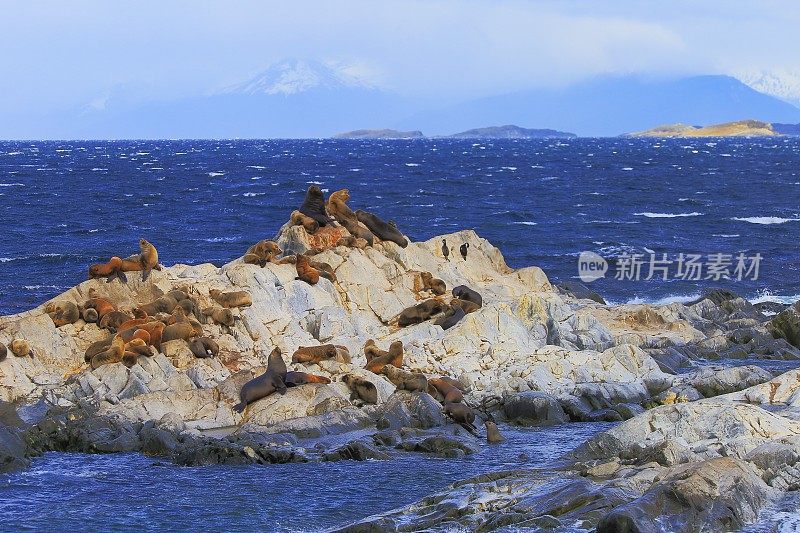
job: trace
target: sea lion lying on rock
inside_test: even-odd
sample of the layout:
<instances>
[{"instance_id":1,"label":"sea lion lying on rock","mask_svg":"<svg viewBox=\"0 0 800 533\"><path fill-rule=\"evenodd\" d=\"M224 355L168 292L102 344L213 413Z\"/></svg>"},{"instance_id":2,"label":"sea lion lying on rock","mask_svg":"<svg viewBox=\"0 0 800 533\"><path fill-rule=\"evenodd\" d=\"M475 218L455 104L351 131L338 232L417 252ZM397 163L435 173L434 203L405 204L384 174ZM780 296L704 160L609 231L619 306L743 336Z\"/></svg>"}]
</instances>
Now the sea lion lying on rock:
<instances>
[{"instance_id":1,"label":"sea lion lying on rock","mask_svg":"<svg viewBox=\"0 0 800 533\"><path fill-rule=\"evenodd\" d=\"M315 220L321 226L333 225L333 220L327 215L324 196L320 188L316 185L311 185L308 190L303 203L297 211Z\"/></svg>"},{"instance_id":2,"label":"sea lion lying on rock","mask_svg":"<svg viewBox=\"0 0 800 533\"><path fill-rule=\"evenodd\" d=\"M0 361L4 361L7 357L8 350L5 344L1 342L0 343Z\"/></svg>"},{"instance_id":3,"label":"sea lion lying on rock","mask_svg":"<svg viewBox=\"0 0 800 533\"><path fill-rule=\"evenodd\" d=\"M91 368L96 369L103 365L121 362L125 351L125 341L119 336L115 336L112 340L109 347L105 350L98 353L91 358Z\"/></svg>"},{"instance_id":4,"label":"sea lion lying on rock","mask_svg":"<svg viewBox=\"0 0 800 533\"><path fill-rule=\"evenodd\" d=\"M15 339L10 343L9 347L14 355L17 357L21 357L32 356L34 355L29 343L23 339Z\"/></svg>"},{"instance_id":5,"label":"sea lion lying on rock","mask_svg":"<svg viewBox=\"0 0 800 533\"><path fill-rule=\"evenodd\" d=\"M123 261L119 256L114 256L106 263L91 264L89 268L89 279L93 279L105 277L109 283L115 278L117 278L122 282L127 283L127 278L122 269L123 265Z\"/></svg>"},{"instance_id":6,"label":"sea lion lying on rock","mask_svg":"<svg viewBox=\"0 0 800 533\"><path fill-rule=\"evenodd\" d=\"M311 285L316 285L319 281L320 275L320 271L311 266L310 262L307 256L301 254L297 256L296 269L298 275L296 279L304 281Z\"/></svg>"},{"instance_id":7,"label":"sea lion lying on rock","mask_svg":"<svg viewBox=\"0 0 800 533\"><path fill-rule=\"evenodd\" d=\"M310 383L325 384L331 383L330 379L326 377L297 371L288 371L284 378L284 382L287 387L292 387Z\"/></svg>"},{"instance_id":8,"label":"sea lion lying on rock","mask_svg":"<svg viewBox=\"0 0 800 533\"><path fill-rule=\"evenodd\" d=\"M99 295L94 289L90 289L89 294L90 298L83 305L85 315L87 310L94 310L96 315L93 320L86 320L88 321L96 322L102 319L105 314L116 310L116 306L108 299Z\"/></svg>"},{"instance_id":9,"label":"sea lion lying on rock","mask_svg":"<svg viewBox=\"0 0 800 533\"><path fill-rule=\"evenodd\" d=\"M398 390L405 390L413 392L427 392L428 388L428 381L426 376L422 373L408 372L393 365L385 365L381 371Z\"/></svg>"},{"instance_id":10,"label":"sea lion lying on rock","mask_svg":"<svg viewBox=\"0 0 800 533\"><path fill-rule=\"evenodd\" d=\"M374 243L374 236L370 230L360 225L358 219L355 214L346 204L350 197L349 189L343 189L330 194L327 204L327 212L335 218L352 235L358 238L363 238L371 247Z\"/></svg>"},{"instance_id":11,"label":"sea lion lying on rock","mask_svg":"<svg viewBox=\"0 0 800 533\"><path fill-rule=\"evenodd\" d=\"M474 411L468 406L462 403L457 403L445 402L443 408L444 414L469 431L473 433L477 433L477 429L474 424L475 416Z\"/></svg>"},{"instance_id":12,"label":"sea lion lying on rock","mask_svg":"<svg viewBox=\"0 0 800 533\"><path fill-rule=\"evenodd\" d=\"M481 306L471 301L459 299L460 298L453 298L450 302L451 308L459 308L463 310L467 314L474 312L481 308Z\"/></svg>"},{"instance_id":13,"label":"sea lion lying on rock","mask_svg":"<svg viewBox=\"0 0 800 533\"><path fill-rule=\"evenodd\" d=\"M194 356L198 358L206 358L218 356L219 352L219 346L214 340L209 337L198 337L189 341L189 347Z\"/></svg>"},{"instance_id":14,"label":"sea lion lying on rock","mask_svg":"<svg viewBox=\"0 0 800 533\"><path fill-rule=\"evenodd\" d=\"M388 351L381 350L375 344L374 340L370 339L365 343L364 352L367 359L367 363L365 369L377 374L381 372L386 365L392 365L398 368L402 367L403 363L403 354L404 354L402 341L394 341L390 346Z\"/></svg>"},{"instance_id":15,"label":"sea lion lying on rock","mask_svg":"<svg viewBox=\"0 0 800 533\"><path fill-rule=\"evenodd\" d=\"M316 364L323 360L333 359L337 357L338 353L337 347L332 344L324 344L326 345L300 347L293 353L292 360L293 363L299 363Z\"/></svg>"},{"instance_id":16,"label":"sea lion lying on rock","mask_svg":"<svg viewBox=\"0 0 800 533\"><path fill-rule=\"evenodd\" d=\"M446 285L444 281L440 279L436 278L429 272L421 272L420 275L422 282L422 290L427 290L431 292L436 295L441 295L445 294L446 290Z\"/></svg>"},{"instance_id":17,"label":"sea lion lying on rock","mask_svg":"<svg viewBox=\"0 0 800 533\"><path fill-rule=\"evenodd\" d=\"M244 385L240 391L240 403L234 406L233 409L240 413L243 412L247 405L265 397L276 391L285 395L287 387L283 381L287 373L287 367L282 357L280 349L276 347L269 356L268 361L267 369L265 373L251 380Z\"/></svg>"},{"instance_id":18,"label":"sea lion lying on rock","mask_svg":"<svg viewBox=\"0 0 800 533\"><path fill-rule=\"evenodd\" d=\"M62 300L63 301L50 302L45 305L44 310L50 317L53 321L56 327L60 327L65 325L74 323L81 318L81 314L77 305L73 302Z\"/></svg>"},{"instance_id":19,"label":"sea lion lying on rock","mask_svg":"<svg viewBox=\"0 0 800 533\"><path fill-rule=\"evenodd\" d=\"M463 400L463 392L449 382L440 378L428 379L429 391L434 397L441 398L442 403L461 403Z\"/></svg>"},{"instance_id":20,"label":"sea lion lying on rock","mask_svg":"<svg viewBox=\"0 0 800 533\"><path fill-rule=\"evenodd\" d=\"M476 304L480 307L482 306L482 298L480 294L464 285L460 285L452 289L452 293L453 297L458 299L472 302Z\"/></svg>"},{"instance_id":21,"label":"sea lion lying on rock","mask_svg":"<svg viewBox=\"0 0 800 533\"><path fill-rule=\"evenodd\" d=\"M358 220L364 224L373 234L382 240L394 242L402 248L408 247L408 241L397 228L394 224L385 222L375 215L371 213L358 209L355 213Z\"/></svg>"},{"instance_id":22,"label":"sea lion lying on rock","mask_svg":"<svg viewBox=\"0 0 800 533\"><path fill-rule=\"evenodd\" d=\"M446 310L445 304L435 299L428 299L414 306L404 309L400 314L398 320L398 325L402 327L420 323Z\"/></svg>"},{"instance_id":23,"label":"sea lion lying on rock","mask_svg":"<svg viewBox=\"0 0 800 533\"><path fill-rule=\"evenodd\" d=\"M124 352L121 361L126 367L131 368L137 363L139 356L152 357L152 352L146 341L136 338L125 344Z\"/></svg>"},{"instance_id":24,"label":"sea lion lying on rock","mask_svg":"<svg viewBox=\"0 0 800 533\"><path fill-rule=\"evenodd\" d=\"M222 324L230 327L234 325L235 319L232 310L214 306L205 308L202 312L205 316L211 318L212 321L218 324Z\"/></svg>"},{"instance_id":25,"label":"sea lion lying on rock","mask_svg":"<svg viewBox=\"0 0 800 533\"><path fill-rule=\"evenodd\" d=\"M240 307L252 306L252 299L249 293L245 291L239 291L223 292L217 289L210 289L209 294L213 300L223 307L227 308Z\"/></svg>"},{"instance_id":26,"label":"sea lion lying on rock","mask_svg":"<svg viewBox=\"0 0 800 533\"><path fill-rule=\"evenodd\" d=\"M143 313L148 316L154 316L159 313L172 313L178 303L177 299L173 296L166 294L151 302L139 306L135 308L137 313Z\"/></svg>"},{"instance_id":27,"label":"sea lion lying on rock","mask_svg":"<svg viewBox=\"0 0 800 533\"><path fill-rule=\"evenodd\" d=\"M351 374L347 374L341 379L351 391L351 400L355 399L359 399L365 403L370 404L377 404L378 398L377 388L372 382L358 377Z\"/></svg>"},{"instance_id":28,"label":"sea lion lying on rock","mask_svg":"<svg viewBox=\"0 0 800 533\"><path fill-rule=\"evenodd\" d=\"M366 240L351 235L347 235L342 237L336 244L338 246L345 246L345 247L362 249L367 248L368 244Z\"/></svg>"},{"instance_id":29,"label":"sea lion lying on rock","mask_svg":"<svg viewBox=\"0 0 800 533\"><path fill-rule=\"evenodd\" d=\"M440 326L444 331L456 325L466 314L463 308L459 307L451 307L445 316L440 318L434 322L434 324Z\"/></svg>"},{"instance_id":30,"label":"sea lion lying on rock","mask_svg":"<svg viewBox=\"0 0 800 533\"><path fill-rule=\"evenodd\" d=\"M266 239L260 241L248 248L243 258L244 263L255 264L263 267L268 263L273 262L282 252L282 251L276 242L271 240Z\"/></svg>"},{"instance_id":31,"label":"sea lion lying on rock","mask_svg":"<svg viewBox=\"0 0 800 533\"><path fill-rule=\"evenodd\" d=\"M296 210L291 213L290 217L290 221L294 226L301 225L305 229L308 234L313 234L319 229L320 225L315 219L304 214L298 210Z\"/></svg>"},{"instance_id":32,"label":"sea lion lying on rock","mask_svg":"<svg viewBox=\"0 0 800 533\"><path fill-rule=\"evenodd\" d=\"M130 314L120 311L113 311L104 315L98 324L100 328L108 330L115 333L121 326L123 324L134 319Z\"/></svg>"}]
</instances>

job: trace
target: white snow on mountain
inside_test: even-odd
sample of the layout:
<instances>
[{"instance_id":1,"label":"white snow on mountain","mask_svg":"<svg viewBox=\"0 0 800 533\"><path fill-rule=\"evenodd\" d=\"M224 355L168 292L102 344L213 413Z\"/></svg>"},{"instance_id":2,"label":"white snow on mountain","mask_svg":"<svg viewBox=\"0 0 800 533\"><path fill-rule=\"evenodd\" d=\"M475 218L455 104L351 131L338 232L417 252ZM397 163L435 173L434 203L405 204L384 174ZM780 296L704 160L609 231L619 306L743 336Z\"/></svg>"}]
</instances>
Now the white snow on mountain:
<instances>
[{"instance_id":1,"label":"white snow on mountain","mask_svg":"<svg viewBox=\"0 0 800 533\"><path fill-rule=\"evenodd\" d=\"M225 88L219 92L227 94L245 94L254 95L261 94L274 95L279 94L288 95L295 94L318 88L328 89L359 88L373 89L377 87L368 69L361 65L355 64L327 63L305 60L289 59L274 64L254 77L242 83Z\"/></svg>"},{"instance_id":2,"label":"white snow on mountain","mask_svg":"<svg viewBox=\"0 0 800 533\"><path fill-rule=\"evenodd\" d=\"M754 70L740 71L733 75L745 84L758 91L784 100L796 106L800 107L800 71L791 71L787 69L776 69L772 70Z\"/></svg>"}]
</instances>

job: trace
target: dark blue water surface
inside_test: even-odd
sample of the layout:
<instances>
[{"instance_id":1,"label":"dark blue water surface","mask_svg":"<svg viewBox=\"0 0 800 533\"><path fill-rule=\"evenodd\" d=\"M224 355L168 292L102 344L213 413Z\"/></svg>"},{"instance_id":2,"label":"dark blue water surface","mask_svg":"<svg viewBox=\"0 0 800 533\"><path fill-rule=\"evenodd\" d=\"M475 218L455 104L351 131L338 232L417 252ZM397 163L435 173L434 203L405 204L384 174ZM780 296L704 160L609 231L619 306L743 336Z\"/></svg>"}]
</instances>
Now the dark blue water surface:
<instances>
[{"instance_id":1,"label":"dark blue water surface","mask_svg":"<svg viewBox=\"0 0 800 533\"><path fill-rule=\"evenodd\" d=\"M309 184L317 183L327 190L350 188L352 208L365 208L395 221L413 240L470 227L501 248L511 266L540 265L554 281L575 278L578 252L589 249L609 258L626 253L689 253L762 254L763 258L758 281L598 281L593 285L612 302L651 301L692 296L709 286L726 286L752 299L778 297L791 302L800 295L800 139L619 139L476 141L455 140L373 141L315 140L51 142L0 142L0 221L4 234L0 258L0 314L18 312L36 305L83 280L89 263L138 252L137 239L143 236L156 245L164 264L212 262L219 265L242 255L248 246L259 239L271 237L300 203Z\"/></svg>"},{"instance_id":2,"label":"dark blue water surface","mask_svg":"<svg viewBox=\"0 0 800 533\"><path fill-rule=\"evenodd\" d=\"M346 524L371 515L409 504L456 481L486 472L546 466L596 433L613 426L607 423L572 424L540 429L503 429L508 441L500 445L484 445L479 453L460 459L444 459L407 453L388 461L313 463L263 466L213 466L189 468L160 463L137 454L93 455L52 453L36 459L29 470L0 477L0 530L7 531L108 531L159 530L182 531L319 531Z\"/></svg>"}]
</instances>

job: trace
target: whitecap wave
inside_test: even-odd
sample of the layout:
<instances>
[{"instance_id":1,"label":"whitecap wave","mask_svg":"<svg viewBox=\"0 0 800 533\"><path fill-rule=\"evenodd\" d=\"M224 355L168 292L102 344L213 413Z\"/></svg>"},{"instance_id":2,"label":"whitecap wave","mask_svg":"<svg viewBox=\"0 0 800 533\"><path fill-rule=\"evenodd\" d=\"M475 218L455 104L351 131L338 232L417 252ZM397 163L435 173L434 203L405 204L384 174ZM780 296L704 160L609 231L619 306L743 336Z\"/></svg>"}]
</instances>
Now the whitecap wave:
<instances>
[{"instance_id":1,"label":"whitecap wave","mask_svg":"<svg viewBox=\"0 0 800 533\"><path fill-rule=\"evenodd\" d=\"M23 187L26 186L22 183L0 183L0 187L6 187L19 186Z\"/></svg>"},{"instance_id":2,"label":"whitecap wave","mask_svg":"<svg viewBox=\"0 0 800 533\"><path fill-rule=\"evenodd\" d=\"M262 192L255 193L253 192L248 192L243 194L244 197L253 197L266 195L268 193Z\"/></svg>"},{"instance_id":3,"label":"whitecap wave","mask_svg":"<svg viewBox=\"0 0 800 533\"><path fill-rule=\"evenodd\" d=\"M225 174L225 172L209 172L208 175L210 177L224 176Z\"/></svg>"},{"instance_id":4,"label":"whitecap wave","mask_svg":"<svg viewBox=\"0 0 800 533\"><path fill-rule=\"evenodd\" d=\"M705 213L696 212L686 213L666 213L644 212L639 213L634 213L634 215L639 216L643 216L649 218L673 218L690 217L701 216Z\"/></svg>"},{"instance_id":5,"label":"whitecap wave","mask_svg":"<svg viewBox=\"0 0 800 533\"><path fill-rule=\"evenodd\" d=\"M421 165L417 163L416 163L405 163L405 166L410 167L417 167Z\"/></svg>"},{"instance_id":6,"label":"whitecap wave","mask_svg":"<svg viewBox=\"0 0 800 533\"><path fill-rule=\"evenodd\" d=\"M531 226L538 225L538 223L537 222L529 221L514 221L516 222L512 222L512 224L523 225L527 225Z\"/></svg>"},{"instance_id":7,"label":"whitecap wave","mask_svg":"<svg viewBox=\"0 0 800 533\"><path fill-rule=\"evenodd\" d=\"M783 224L789 222L795 222L800 221L800 218L794 218L768 217L734 217L732 220L751 223L752 224L766 225Z\"/></svg>"}]
</instances>

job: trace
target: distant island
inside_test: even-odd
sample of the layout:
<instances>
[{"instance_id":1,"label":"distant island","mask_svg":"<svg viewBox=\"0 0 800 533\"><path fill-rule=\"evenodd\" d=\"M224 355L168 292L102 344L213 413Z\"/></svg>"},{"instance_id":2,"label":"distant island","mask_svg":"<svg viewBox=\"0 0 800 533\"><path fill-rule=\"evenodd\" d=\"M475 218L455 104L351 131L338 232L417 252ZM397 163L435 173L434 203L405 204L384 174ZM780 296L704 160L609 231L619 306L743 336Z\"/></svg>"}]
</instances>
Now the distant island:
<instances>
[{"instance_id":1,"label":"distant island","mask_svg":"<svg viewBox=\"0 0 800 533\"><path fill-rule=\"evenodd\" d=\"M448 136L452 138L471 139L530 139L553 138L576 138L577 134L550 129L532 129L524 128L514 125L505 125L472 129Z\"/></svg>"},{"instance_id":2,"label":"distant island","mask_svg":"<svg viewBox=\"0 0 800 533\"><path fill-rule=\"evenodd\" d=\"M424 138L422 131L401 131L390 129L361 129L337 134L332 138L339 139L413 139Z\"/></svg>"},{"instance_id":3,"label":"distant island","mask_svg":"<svg viewBox=\"0 0 800 533\"><path fill-rule=\"evenodd\" d=\"M773 136L782 135L770 123L756 120L743 120L707 126L694 126L683 124L664 125L644 131L632 133L625 135L631 137L725 137L748 136Z\"/></svg>"}]
</instances>

